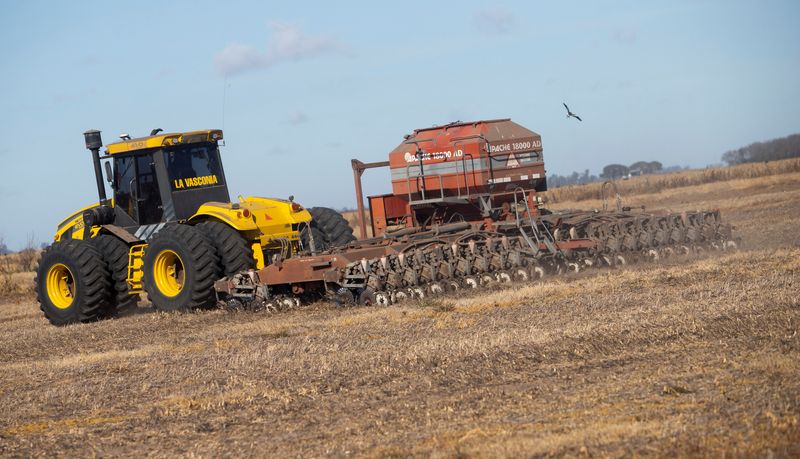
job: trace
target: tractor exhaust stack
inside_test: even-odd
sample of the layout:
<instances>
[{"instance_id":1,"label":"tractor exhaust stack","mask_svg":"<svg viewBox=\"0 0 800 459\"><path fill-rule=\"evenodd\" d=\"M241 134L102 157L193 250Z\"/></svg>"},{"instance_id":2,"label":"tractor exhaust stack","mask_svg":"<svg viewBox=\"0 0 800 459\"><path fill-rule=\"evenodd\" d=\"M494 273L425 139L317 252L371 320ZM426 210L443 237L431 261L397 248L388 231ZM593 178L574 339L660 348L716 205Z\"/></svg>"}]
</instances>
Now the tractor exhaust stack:
<instances>
[{"instance_id":1,"label":"tractor exhaust stack","mask_svg":"<svg viewBox=\"0 0 800 459\"><path fill-rule=\"evenodd\" d=\"M89 130L84 133L86 148L92 152L92 159L93 161L100 205L105 205L109 203L106 195L105 186L103 182L102 172L100 162L99 151L102 146L101 131L97 130Z\"/></svg>"}]
</instances>

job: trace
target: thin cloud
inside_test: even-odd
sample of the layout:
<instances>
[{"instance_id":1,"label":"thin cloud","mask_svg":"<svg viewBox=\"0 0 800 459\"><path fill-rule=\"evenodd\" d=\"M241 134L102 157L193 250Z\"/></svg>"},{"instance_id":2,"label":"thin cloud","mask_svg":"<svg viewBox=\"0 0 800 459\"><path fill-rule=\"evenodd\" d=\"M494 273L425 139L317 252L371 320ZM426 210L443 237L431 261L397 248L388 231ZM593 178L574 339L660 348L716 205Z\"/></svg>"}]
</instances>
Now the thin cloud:
<instances>
[{"instance_id":1,"label":"thin cloud","mask_svg":"<svg viewBox=\"0 0 800 459\"><path fill-rule=\"evenodd\" d=\"M298 111L291 113L288 119L288 122L293 125L299 125L307 123L309 119L305 113Z\"/></svg>"},{"instance_id":2,"label":"thin cloud","mask_svg":"<svg viewBox=\"0 0 800 459\"><path fill-rule=\"evenodd\" d=\"M268 68L285 62L296 61L334 54L341 54L345 52L345 48L334 39L329 37L308 35L296 26L280 23L270 23L269 27L271 36L266 49L262 51L253 46L236 43L229 44L214 56L214 66L221 75L235 75L250 71Z\"/></svg>"},{"instance_id":3,"label":"thin cloud","mask_svg":"<svg viewBox=\"0 0 800 459\"><path fill-rule=\"evenodd\" d=\"M100 63L100 59L97 56L93 55L87 55L78 59L77 63L80 65L85 66L91 66L96 65Z\"/></svg>"},{"instance_id":4,"label":"thin cloud","mask_svg":"<svg viewBox=\"0 0 800 459\"><path fill-rule=\"evenodd\" d=\"M478 11L474 16L473 21L476 27L485 33L498 35L510 32L513 28L516 22L515 14L501 8L495 8Z\"/></svg>"},{"instance_id":5,"label":"thin cloud","mask_svg":"<svg viewBox=\"0 0 800 459\"><path fill-rule=\"evenodd\" d=\"M616 42L621 44L628 45L634 44L637 40L638 36L637 30L632 28L617 28L612 32L611 36L612 40Z\"/></svg>"},{"instance_id":6,"label":"thin cloud","mask_svg":"<svg viewBox=\"0 0 800 459\"><path fill-rule=\"evenodd\" d=\"M158 79L162 79L170 77L175 73L175 71L174 67L169 66L165 66L163 67L162 67L156 72L155 77Z\"/></svg>"}]
</instances>

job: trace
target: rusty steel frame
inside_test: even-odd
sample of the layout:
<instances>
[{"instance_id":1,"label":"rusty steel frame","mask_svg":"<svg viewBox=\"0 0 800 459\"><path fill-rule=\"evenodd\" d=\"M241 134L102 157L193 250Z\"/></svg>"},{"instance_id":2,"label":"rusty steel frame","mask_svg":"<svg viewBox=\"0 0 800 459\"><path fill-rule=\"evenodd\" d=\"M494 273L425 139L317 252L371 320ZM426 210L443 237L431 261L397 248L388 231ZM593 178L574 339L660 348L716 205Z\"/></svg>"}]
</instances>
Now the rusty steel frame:
<instances>
[{"instance_id":1,"label":"rusty steel frame","mask_svg":"<svg viewBox=\"0 0 800 459\"><path fill-rule=\"evenodd\" d=\"M389 167L389 161L365 163L357 159L351 159L351 166L353 171L357 204L357 215L360 237L362 239L366 239L366 225L364 211L364 199L361 178L364 172L368 169L385 167Z\"/></svg>"}]
</instances>

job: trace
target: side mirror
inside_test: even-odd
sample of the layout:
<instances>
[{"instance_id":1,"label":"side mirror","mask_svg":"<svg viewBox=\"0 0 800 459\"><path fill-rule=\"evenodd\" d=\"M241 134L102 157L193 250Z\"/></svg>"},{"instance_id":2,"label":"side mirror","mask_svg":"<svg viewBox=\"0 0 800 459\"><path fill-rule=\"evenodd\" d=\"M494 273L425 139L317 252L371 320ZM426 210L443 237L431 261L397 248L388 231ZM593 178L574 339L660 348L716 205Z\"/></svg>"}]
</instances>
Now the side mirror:
<instances>
[{"instance_id":1,"label":"side mirror","mask_svg":"<svg viewBox=\"0 0 800 459\"><path fill-rule=\"evenodd\" d=\"M112 170L111 163L110 161L106 161L104 164L105 169L106 181L110 183L114 182L113 181L113 174Z\"/></svg>"}]
</instances>

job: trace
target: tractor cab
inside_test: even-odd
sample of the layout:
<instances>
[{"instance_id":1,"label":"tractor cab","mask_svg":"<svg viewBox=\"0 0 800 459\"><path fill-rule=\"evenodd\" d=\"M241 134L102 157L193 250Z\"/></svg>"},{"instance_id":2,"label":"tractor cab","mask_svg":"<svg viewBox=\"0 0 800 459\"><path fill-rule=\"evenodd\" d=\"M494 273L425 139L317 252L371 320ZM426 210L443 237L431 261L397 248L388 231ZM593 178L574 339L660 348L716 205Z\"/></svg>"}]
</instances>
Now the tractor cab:
<instances>
[{"instance_id":1,"label":"tractor cab","mask_svg":"<svg viewBox=\"0 0 800 459\"><path fill-rule=\"evenodd\" d=\"M208 202L229 202L229 195L217 142L222 139L222 130L206 130L183 133L158 134L143 138L129 139L108 145L104 159L110 159L106 166L107 180L112 184L114 203L114 222L134 233L147 231L144 226L187 219L195 214L200 206ZM140 237L147 235L135 234Z\"/></svg>"}]
</instances>

